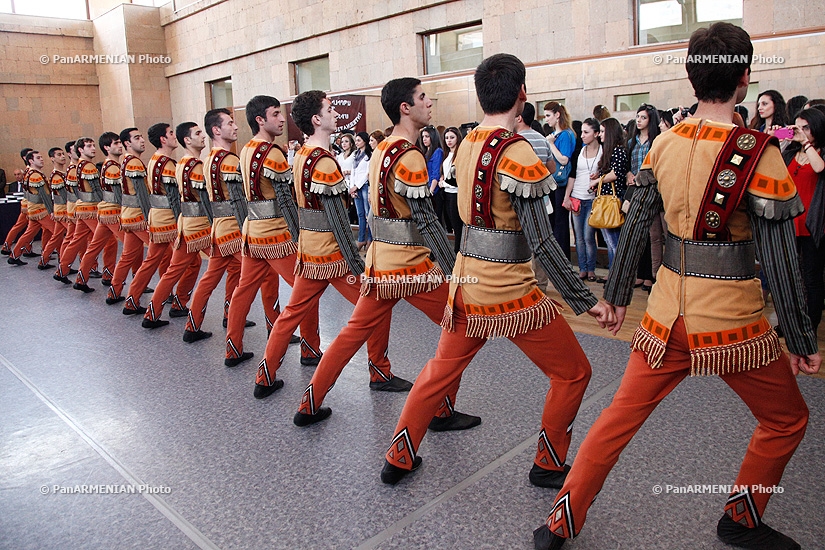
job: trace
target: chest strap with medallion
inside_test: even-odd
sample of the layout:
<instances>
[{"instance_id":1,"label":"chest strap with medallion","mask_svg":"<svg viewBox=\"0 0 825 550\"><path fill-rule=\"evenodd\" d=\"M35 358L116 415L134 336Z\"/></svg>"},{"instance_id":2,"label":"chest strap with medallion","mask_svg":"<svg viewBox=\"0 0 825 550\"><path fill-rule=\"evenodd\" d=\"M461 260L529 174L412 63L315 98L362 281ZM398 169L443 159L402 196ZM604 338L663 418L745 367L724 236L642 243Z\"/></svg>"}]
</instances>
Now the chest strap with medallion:
<instances>
[{"instance_id":1,"label":"chest strap with medallion","mask_svg":"<svg viewBox=\"0 0 825 550\"><path fill-rule=\"evenodd\" d=\"M511 144L526 138L504 129L498 129L493 132L484 143L476 164L475 176L472 185L473 199L472 197L471 215L472 225L485 228L495 228L491 209L494 175L499 158L504 149Z\"/></svg>"}]
</instances>

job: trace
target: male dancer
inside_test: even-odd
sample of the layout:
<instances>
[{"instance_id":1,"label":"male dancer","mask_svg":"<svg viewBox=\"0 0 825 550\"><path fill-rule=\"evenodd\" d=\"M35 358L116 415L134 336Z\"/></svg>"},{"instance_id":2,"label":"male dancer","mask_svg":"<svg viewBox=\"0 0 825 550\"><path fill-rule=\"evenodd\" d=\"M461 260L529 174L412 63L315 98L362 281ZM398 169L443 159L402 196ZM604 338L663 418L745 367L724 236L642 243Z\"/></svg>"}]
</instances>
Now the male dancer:
<instances>
[{"instance_id":1,"label":"male dancer","mask_svg":"<svg viewBox=\"0 0 825 550\"><path fill-rule=\"evenodd\" d=\"M167 196L179 197L180 215L177 226L177 237L172 246L173 250L171 261L161 278L153 294L142 323L145 328L155 328L169 324L169 321L159 319L165 302L177 281L185 277L184 273L192 270L199 271L201 262L200 252L211 247L211 234L209 202L204 180L203 163L200 159L200 155L205 146L205 135L195 122L186 122L177 126L175 133L178 142L184 146L185 152L176 168L176 176L178 183L177 193L173 195L171 189L167 189ZM166 164L161 158L158 162ZM154 171L158 170L156 163Z\"/></svg>"},{"instance_id":2,"label":"male dancer","mask_svg":"<svg viewBox=\"0 0 825 550\"><path fill-rule=\"evenodd\" d=\"M145 141L138 129L131 127L123 130L119 136L125 150L125 154L120 167L121 177L121 199L120 228L123 233L123 247L120 258L114 271L106 302L109 306L126 299L120 295L130 267L136 275L143 262L144 243L148 243L149 238L146 219L150 208L148 190L146 184L146 168L139 156L145 151Z\"/></svg>"},{"instance_id":3,"label":"male dancer","mask_svg":"<svg viewBox=\"0 0 825 550\"><path fill-rule=\"evenodd\" d=\"M476 70L474 84L485 116L480 126L468 133L455 159L459 211L466 226L453 273L442 332L435 358L429 361L419 375L403 409L380 476L384 483L394 484L422 463L416 451L445 395L457 383L467 365L490 337L510 338L551 380L551 388L547 394L536 456L529 477L532 484L544 487L560 487L568 468L565 464L574 419L591 375L590 364L557 305L538 288L531 263L533 253L576 315L587 311L603 326L615 323L612 307L597 300L572 270L552 234L543 199L555 185L551 174L538 158L527 140L513 132L517 115L521 113L526 100L524 64L513 55L497 54L483 61Z\"/></svg>"},{"instance_id":4,"label":"male dancer","mask_svg":"<svg viewBox=\"0 0 825 550\"><path fill-rule=\"evenodd\" d=\"M10 255L18 236L28 228L28 203L25 196L20 201L21 210L17 220L5 237L4 243L0 249L0 253L4 255ZM15 177L15 183L18 187L19 191L23 191L23 183L28 167L26 160L26 156L33 148L23 148L20 153L21 159L25 166L25 170L15 169L13 173ZM26 257L33 257L31 249L31 243L25 243L25 247L28 252L23 255Z\"/></svg>"},{"instance_id":5,"label":"male dancer","mask_svg":"<svg viewBox=\"0 0 825 550\"><path fill-rule=\"evenodd\" d=\"M270 96L254 96L246 106L247 121L255 135L243 148L240 159L244 193L248 202L248 217L243 226L243 245L240 281L233 294L228 314L225 364L232 367L253 356L252 352L243 352L243 332L245 320L258 289L260 287L268 331L281 311L278 303L280 275L291 287L294 281L298 234L298 215L291 191L292 172L280 147L272 143L275 137L283 134L285 119L277 99ZM302 344L302 364L317 364L317 354L309 351L320 349L317 302L301 324ZM193 341L194 334L184 333L184 341Z\"/></svg>"},{"instance_id":6,"label":"male dancer","mask_svg":"<svg viewBox=\"0 0 825 550\"><path fill-rule=\"evenodd\" d=\"M76 168L79 159L75 141L70 141L65 144L65 150L68 157L68 166L65 172L66 206L66 219L68 223L67 231L59 253L59 258L62 259L67 248L73 239L75 230L77 226L76 213L76 205L78 198L76 194L78 185L77 173ZM69 274L76 274L76 270L70 269ZM53 278L60 280L57 274ZM83 247L84 251L87 243L84 243Z\"/></svg>"},{"instance_id":7,"label":"male dancer","mask_svg":"<svg viewBox=\"0 0 825 550\"><path fill-rule=\"evenodd\" d=\"M237 127L228 109L213 109L206 113L204 121L206 131L212 141L213 146L204 168L205 187L208 193L212 217L212 248L207 270L201 278L194 293L185 330L191 333L200 332L209 298L225 272L227 275L223 316L225 324L232 293L238 285L240 275L240 255L242 244L238 211L230 191L232 185L242 183L238 157L229 150L237 138ZM197 339L207 338L204 331Z\"/></svg>"},{"instance_id":8,"label":"male dancer","mask_svg":"<svg viewBox=\"0 0 825 550\"><path fill-rule=\"evenodd\" d=\"M355 305L360 291L355 278L360 276L364 268L363 262L355 247L342 196L348 189L336 160L328 150L330 135L336 131L336 120L338 116L324 92L313 90L298 95L293 102L292 115L299 129L309 136L305 145L296 153L295 162L294 183L299 207L300 227L295 281L288 305L278 318L269 336L264 358L259 365L254 395L258 399L265 398L282 387L284 382L275 376L282 362L293 331L315 305L326 288L331 284L347 299ZM371 389L397 391L390 368L386 354L389 332L389 315L370 336L368 343L371 377ZM330 409L325 409L327 417Z\"/></svg>"},{"instance_id":9,"label":"male dancer","mask_svg":"<svg viewBox=\"0 0 825 550\"><path fill-rule=\"evenodd\" d=\"M663 206L669 233L664 262L648 301L647 312L632 341L632 352L624 376L613 400L590 429L545 524L533 533L536 549L558 548L581 531L588 509L621 452L654 409L687 375L718 375L743 399L759 422L748 447L735 484L740 489L728 498L716 532L724 543L751 549L778 550L801 548L795 541L763 524L761 518L771 494L761 489L778 485L786 465L804 435L809 414L794 377L799 371L817 373L821 362L814 333L806 313L795 247L793 218L804 209L782 160L776 139L731 125L735 105L743 100L748 90L753 47L746 31L728 23L717 23L693 33L688 46L688 61L685 67L699 103L695 114L656 139L636 178L638 193L634 194L605 291L606 299L617 306L618 332L631 296L637 266L651 223ZM761 288L754 280L754 255L759 257L774 296L784 297L774 303L791 353L791 361L783 352L776 334L764 316Z\"/></svg>"},{"instance_id":10,"label":"male dancer","mask_svg":"<svg viewBox=\"0 0 825 550\"><path fill-rule=\"evenodd\" d=\"M57 251L59 256L68 234L69 228L73 225L68 221L67 208L67 200L68 196L65 183L66 176L65 172L67 159L64 150L59 147L54 147L49 150L49 157L53 164L53 169L48 179L53 207L53 214L54 228L51 239L43 247L43 257L41 264L47 267L50 255L53 251Z\"/></svg>"},{"instance_id":11,"label":"male dancer","mask_svg":"<svg viewBox=\"0 0 825 550\"><path fill-rule=\"evenodd\" d=\"M24 243L30 243L39 231L43 230L43 236L44 240L48 232L50 236L54 228L54 221L49 217L53 210L50 191L45 176L41 171L44 165L44 160L40 152L32 150L26 154L26 161L28 168L24 178L24 188L28 205L27 213L28 219L28 225L26 231L20 236L7 261L11 265L26 265L26 262L19 259L24 250ZM53 266L49 266L48 261L51 251L44 246L42 252L45 258L41 258L38 269L46 269Z\"/></svg>"},{"instance_id":12,"label":"male dancer","mask_svg":"<svg viewBox=\"0 0 825 550\"><path fill-rule=\"evenodd\" d=\"M104 277L104 285L111 280L117 256L117 241L123 241L123 232L119 229L121 206L121 184L120 157L124 151L119 135L112 132L106 132L99 137L99 145L106 158L101 168L101 175L91 180L99 182L99 201L97 205L97 223L92 238L87 247L73 288L88 293L95 291L88 284L89 272L92 268L99 253L103 251ZM81 178L86 178L86 173L82 172ZM112 251L112 242L115 243Z\"/></svg>"},{"instance_id":13,"label":"male dancer","mask_svg":"<svg viewBox=\"0 0 825 550\"><path fill-rule=\"evenodd\" d=\"M413 78L401 78L387 82L382 91L382 105L394 126L393 133L379 145L370 162L370 199L372 211L377 214L372 225L374 242L367 251L365 277L357 304L349 322L325 353L306 390L294 419L296 425L307 426L329 416L328 408L320 408L324 398L348 362L376 327L390 318L393 307L402 297L418 308L437 324L441 324L448 295L448 286L443 272L452 273L456 257L434 212L428 187L427 165L423 155L413 144L431 117L432 102L422 89L420 80ZM454 386L449 388L441 406L429 425L430 429L441 431L468 429L481 423L480 418L455 411L453 406L458 388L458 379ZM371 386L388 382L400 391L409 390L412 385L396 377L388 381L372 382ZM429 258L432 250L440 265L434 265Z\"/></svg>"}]
</instances>

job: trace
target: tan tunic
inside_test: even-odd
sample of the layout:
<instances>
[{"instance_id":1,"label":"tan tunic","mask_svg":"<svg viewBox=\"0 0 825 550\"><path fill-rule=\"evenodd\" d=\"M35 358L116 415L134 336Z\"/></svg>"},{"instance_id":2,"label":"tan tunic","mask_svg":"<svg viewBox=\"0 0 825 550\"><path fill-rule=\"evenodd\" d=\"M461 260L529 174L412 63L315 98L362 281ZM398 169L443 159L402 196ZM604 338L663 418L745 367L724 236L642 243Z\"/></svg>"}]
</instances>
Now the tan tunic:
<instances>
[{"instance_id":1,"label":"tan tunic","mask_svg":"<svg viewBox=\"0 0 825 550\"><path fill-rule=\"evenodd\" d=\"M510 337L543 327L554 319L561 306L548 298L538 287L531 261L516 263L493 262L465 256L459 252L451 280L447 314L443 324L447 329L452 329L452 309L457 288L461 287L467 321L467 336L492 338L500 336ZM521 231L521 225L511 203L511 194L536 197L546 195L553 188L551 175L527 141L522 139L507 146L500 154L489 184L490 212L495 229ZM501 129L496 127L477 127L471 131L461 143L455 159L456 177L458 185L458 207L461 218L468 225L480 225L473 212L476 203L477 187L477 164L485 143L492 133Z\"/></svg>"},{"instance_id":2,"label":"tan tunic","mask_svg":"<svg viewBox=\"0 0 825 550\"><path fill-rule=\"evenodd\" d=\"M78 192L89 193L93 192L91 181L99 178L100 176L98 169L93 163L85 160L80 160L76 168L77 174ZM96 219L98 215L98 201L94 200L90 201L83 201L78 195L78 200L76 204L75 215L76 219Z\"/></svg>"},{"instance_id":3,"label":"tan tunic","mask_svg":"<svg viewBox=\"0 0 825 550\"><path fill-rule=\"evenodd\" d=\"M761 367L775 360L782 351L777 336L764 314L764 303L759 279L730 280L683 276L663 266L649 298L646 314L632 341L632 347L645 353L652 367L660 367L673 322L682 314L690 343L692 374L715 374ZM712 167L733 125L713 122L690 118L656 139L641 168L653 170L665 208L665 219L669 232L683 239L693 239L694 229ZM769 144L758 163L755 175L746 192L746 196L729 218L730 241L750 241L753 237L747 210L747 194L788 204L798 200L796 189L777 148ZM689 158L693 159L689 165L684 161Z\"/></svg>"},{"instance_id":4,"label":"tan tunic","mask_svg":"<svg viewBox=\"0 0 825 550\"><path fill-rule=\"evenodd\" d=\"M244 191L248 201L272 200L278 202L274 186L275 182L289 182L292 177L292 171L281 149L273 144L264 152L261 147L268 143L254 138L243 147L240 156L240 166L243 178ZM279 259L297 252L297 245L293 240L284 217L256 220L246 219L243 228L243 255L263 259ZM251 181L252 172L261 173L256 182Z\"/></svg>"},{"instance_id":5,"label":"tan tunic","mask_svg":"<svg viewBox=\"0 0 825 550\"><path fill-rule=\"evenodd\" d=\"M188 252L195 252L212 247L211 227L207 216L188 217L180 215L177 225L177 238L174 244L175 250L185 243ZM182 157L176 168L176 176L182 203L187 202L199 202L199 191L205 188L205 180L203 170L203 162L189 155ZM185 170L192 160L196 161L186 175Z\"/></svg>"},{"instance_id":6,"label":"tan tunic","mask_svg":"<svg viewBox=\"0 0 825 550\"><path fill-rule=\"evenodd\" d=\"M34 169L29 169L24 176L23 184L26 191L33 195L37 195L40 188L47 184L44 174L39 171ZM49 213L46 205L41 202L38 203L27 201L28 205L27 214L28 220L37 221L47 217Z\"/></svg>"},{"instance_id":7,"label":"tan tunic","mask_svg":"<svg viewBox=\"0 0 825 550\"><path fill-rule=\"evenodd\" d=\"M54 200L54 220L60 222L66 222L68 218L67 211L68 198L66 204L61 204L57 202L62 200L61 191L65 188L66 176L61 171L54 169L51 174L49 180L49 185L51 189Z\"/></svg>"},{"instance_id":8,"label":"tan tunic","mask_svg":"<svg viewBox=\"0 0 825 550\"><path fill-rule=\"evenodd\" d=\"M361 293L366 296L375 287L378 299L400 298L435 289L446 280L441 268L430 260L430 249L422 245L402 245L373 241L366 255L365 281L362 285ZM403 137L389 136L380 143L370 159L369 174L370 187L369 196L371 210L376 216L391 217L382 202L379 173L385 160L389 163L388 152L397 147L408 147L408 151L399 157L387 178L384 201L389 199L397 219L412 219L407 197L415 199L427 196L428 176L426 161L420 150L411 146Z\"/></svg>"},{"instance_id":9,"label":"tan tunic","mask_svg":"<svg viewBox=\"0 0 825 550\"><path fill-rule=\"evenodd\" d=\"M130 155L125 158L122 168L122 190L124 196L137 196L137 192L136 185L142 185L147 187L146 178L147 174L146 167L140 159ZM121 229L127 232L147 231L148 224L141 207L122 206L121 211Z\"/></svg>"},{"instance_id":10,"label":"tan tunic","mask_svg":"<svg viewBox=\"0 0 825 550\"><path fill-rule=\"evenodd\" d=\"M113 191L113 186L117 185L121 185L121 172L119 163L107 158L102 167L102 175L101 186L104 191ZM108 225L120 224L121 205L116 203L104 200L98 203L98 222Z\"/></svg>"},{"instance_id":11,"label":"tan tunic","mask_svg":"<svg viewBox=\"0 0 825 550\"><path fill-rule=\"evenodd\" d=\"M224 202L229 203L230 197L227 181L242 181L242 175L240 169L240 158L231 152L223 158L219 167L215 165L215 157L225 149L213 148L204 166L204 173L206 186L211 202ZM240 252L243 245L242 234L234 213L230 216L214 217L212 225L212 236L213 244L222 256L228 256ZM215 177L212 176L214 167Z\"/></svg>"},{"instance_id":12,"label":"tan tunic","mask_svg":"<svg viewBox=\"0 0 825 550\"><path fill-rule=\"evenodd\" d=\"M77 198L76 194L78 187L77 165L70 165L67 170L65 181L67 190L67 197L66 212L67 220L71 223L76 223L76 212Z\"/></svg>"},{"instance_id":13,"label":"tan tunic","mask_svg":"<svg viewBox=\"0 0 825 550\"><path fill-rule=\"evenodd\" d=\"M323 210L317 195L341 195L347 192L347 184L335 159L331 157L325 157L316 162L311 171L309 167L313 156L325 151L321 148L305 146L296 153L294 161L294 182L298 206L315 210ZM300 230L298 252L295 273L307 278L320 280L343 276L350 272L349 267L341 252L333 233L307 230Z\"/></svg>"},{"instance_id":14,"label":"tan tunic","mask_svg":"<svg viewBox=\"0 0 825 550\"><path fill-rule=\"evenodd\" d=\"M149 176L148 182L150 194L166 196L164 184L179 185L179 181L176 177L176 164L174 160L157 152L150 159L147 169ZM149 213L148 227L150 236L150 243L166 243L175 241L178 236L178 225L173 211L169 208L157 208L151 207Z\"/></svg>"}]
</instances>

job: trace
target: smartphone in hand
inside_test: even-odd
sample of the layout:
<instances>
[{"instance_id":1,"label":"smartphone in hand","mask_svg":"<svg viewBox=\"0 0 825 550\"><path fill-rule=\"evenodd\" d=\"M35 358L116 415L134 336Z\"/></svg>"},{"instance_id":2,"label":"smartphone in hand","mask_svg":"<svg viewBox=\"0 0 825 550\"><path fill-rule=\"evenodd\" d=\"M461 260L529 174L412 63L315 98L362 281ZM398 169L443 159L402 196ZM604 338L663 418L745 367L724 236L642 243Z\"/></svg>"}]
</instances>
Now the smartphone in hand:
<instances>
[{"instance_id":1,"label":"smartphone in hand","mask_svg":"<svg viewBox=\"0 0 825 550\"><path fill-rule=\"evenodd\" d=\"M774 131L774 135L777 139L784 140L789 140L793 139L794 135L794 129L791 127L786 127L784 128L779 128Z\"/></svg>"}]
</instances>

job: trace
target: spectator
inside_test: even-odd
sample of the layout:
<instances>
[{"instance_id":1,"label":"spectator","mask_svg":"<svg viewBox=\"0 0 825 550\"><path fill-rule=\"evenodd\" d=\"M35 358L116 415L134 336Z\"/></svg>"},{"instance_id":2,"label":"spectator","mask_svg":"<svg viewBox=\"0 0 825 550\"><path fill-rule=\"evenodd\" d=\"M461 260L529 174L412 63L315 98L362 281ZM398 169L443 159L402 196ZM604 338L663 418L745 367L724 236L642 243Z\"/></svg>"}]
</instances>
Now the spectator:
<instances>
[{"instance_id":1,"label":"spectator","mask_svg":"<svg viewBox=\"0 0 825 550\"><path fill-rule=\"evenodd\" d=\"M613 117L603 120L600 126L600 135L603 149L603 153L598 166L599 177L597 195L615 195L622 201L627 188L627 175L630 170L630 164L625 146L622 125ZM612 267L613 258L618 244L621 227L600 229L608 250L608 270ZM601 278L597 282L606 283L607 278Z\"/></svg>"},{"instance_id":2,"label":"spectator","mask_svg":"<svg viewBox=\"0 0 825 550\"><path fill-rule=\"evenodd\" d=\"M552 158L556 165L554 176L558 188L550 194L553 202L553 212L551 219L554 235L566 257L570 260L570 218L569 211L563 207L566 186L571 175L576 176L572 171L572 165L567 169L567 177L560 173L559 168L567 165L573 161L577 145L577 136L571 128L570 116L565 106L555 101L544 104L544 118L551 131L547 137Z\"/></svg>"},{"instance_id":3,"label":"spectator","mask_svg":"<svg viewBox=\"0 0 825 550\"><path fill-rule=\"evenodd\" d=\"M598 122L602 122L604 120L611 117L611 113L606 106L599 104L594 107L593 112L593 116Z\"/></svg>"},{"instance_id":4,"label":"spectator","mask_svg":"<svg viewBox=\"0 0 825 550\"><path fill-rule=\"evenodd\" d=\"M757 113L751 123L749 128L772 135L775 128L787 126L788 122L785 100L779 92L774 90L768 90L759 94L757 101Z\"/></svg>"},{"instance_id":5,"label":"spectator","mask_svg":"<svg viewBox=\"0 0 825 550\"><path fill-rule=\"evenodd\" d=\"M598 166L602 156L602 149L598 137L600 130L599 122L595 119L589 118L583 122L581 130L581 137L583 145L576 161L576 171L571 173L571 181L567 185L563 207L573 213L573 224L579 271L579 277L593 282L597 280L595 272L597 248L595 236L595 229L589 225L588 220L595 194L592 187L595 180L598 176Z\"/></svg>"},{"instance_id":6,"label":"spectator","mask_svg":"<svg viewBox=\"0 0 825 550\"><path fill-rule=\"evenodd\" d=\"M420 136L420 141L421 149L424 151L427 164L429 187L432 196L435 213L442 225L446 227L444 219L444 195L440 192L439 183L441 176L442 165L444 158L444 153L442 149L439 136L435 128L430 125L422 129Z\"/></svg>"},{"instance_id":7,"label":"spectator","mask_svg":"<svg viewBox=\"0 0 825 550\"><path fill-rule=\"evenodd\" d=\"M457 151L462 139L461 132L455 127L448 127L445 131L445 144L448 150L448 153L442 165L442 174L440 185L444 189L445 205L445 215L453 229L454 235L454 249L456 253L459 251L463 230L463 222L460 217L458 209L458 190L453 163Z\"/></svg>"},{"instance_id":8,"label":"spectator","mask_svg":"<svg viewBox=\"0 0 825 550\"><path fill-rule=\"evenodd\" d=\"M371 137L365 132L358 132L354 139L356 151L353 155L353 166L349 184L349 192L355 204L358 218L358 234L357 245L359 250L366 250L372 240L371 234L367 222L370 211L369 196L369 164L372 153L372 149L369 143Z\"/></svg>"},{"instance_id":9,"label":"spectator","mask_svg":"<svg viewBox=\"0 0 825 550\"><path fill-rule=\"evenodd\" d=\"M807 302L807 311L815 333L821 320L825 288L823 277L825 273L825 242L822 237L825 230L825 163L823 159L822 148L825 143L825 114L816 109L806 109L801 111L795 121L793 140L783 153L783 157L805 208L806 214L794 218L800 263Z\"/></svg>"},{"instance_id":10,"label":"spectator","mask_svg":"<svg viewBox=\"0 0 825 550\"><path fill-rule=\"evenodd\" d=\"M787 101L786 108L787 119L789 124L797 118L797 114L803 109L808 101L808 98L803 95L798 95L791 98Z\"/></svg>"}]
</instances>

